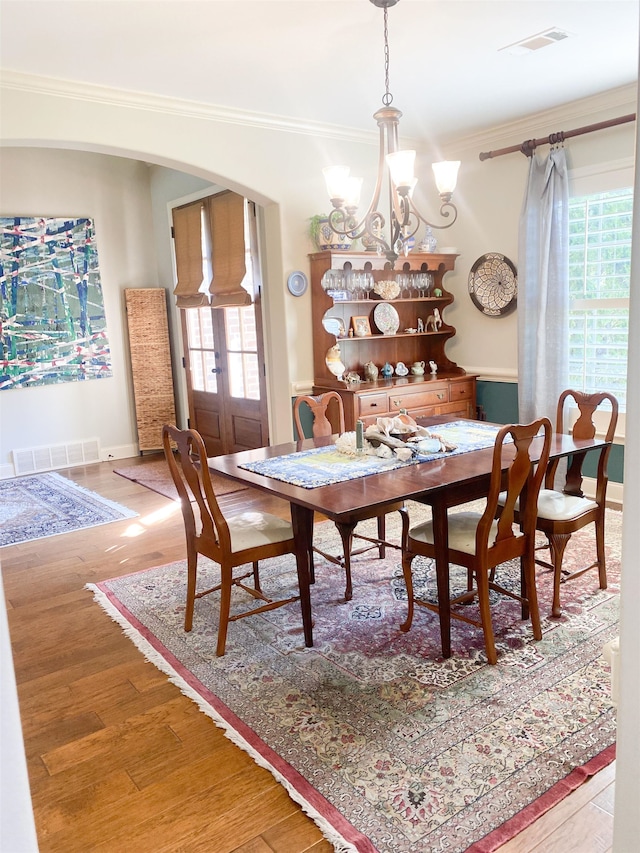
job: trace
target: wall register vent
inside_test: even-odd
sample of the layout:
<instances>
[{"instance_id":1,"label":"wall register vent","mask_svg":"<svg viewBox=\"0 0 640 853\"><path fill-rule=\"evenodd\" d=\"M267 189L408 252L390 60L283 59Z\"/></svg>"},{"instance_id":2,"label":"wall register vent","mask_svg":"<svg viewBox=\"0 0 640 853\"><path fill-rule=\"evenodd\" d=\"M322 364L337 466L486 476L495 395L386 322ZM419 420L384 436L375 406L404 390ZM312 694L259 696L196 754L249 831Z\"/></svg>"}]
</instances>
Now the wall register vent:
<instances>
[{"instance_id":1,"label":"wall register vent","mask_svg":"<svg viewBox=\"0 0 640 853\"><path fill-rule=\"evenodd\" d=\"M56 445L13 450L12 454L14 467L16 476L36 473L63 468L100 462L100 448L99 439L96 438Z\"/></svg>"}]
</instances>

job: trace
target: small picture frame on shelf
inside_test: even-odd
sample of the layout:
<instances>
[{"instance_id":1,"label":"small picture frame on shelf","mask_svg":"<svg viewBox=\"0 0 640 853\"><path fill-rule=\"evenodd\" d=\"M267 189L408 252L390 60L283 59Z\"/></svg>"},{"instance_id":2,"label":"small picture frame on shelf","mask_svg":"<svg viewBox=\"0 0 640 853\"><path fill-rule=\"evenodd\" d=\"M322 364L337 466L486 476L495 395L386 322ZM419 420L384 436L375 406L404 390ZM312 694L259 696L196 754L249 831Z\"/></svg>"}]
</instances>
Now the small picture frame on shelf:
<instances>
[{"instance_id":1,"label":"small picture frame on shelf","mask_svg":"<svg viewBox=\"0 0 640 853\"><path fill-rule=\"evenodd\" d=\"M351 319L351 325L355 337L362 337L371 336L372 332L368 316L353 316Z\"/></svg>"}]
</instances>

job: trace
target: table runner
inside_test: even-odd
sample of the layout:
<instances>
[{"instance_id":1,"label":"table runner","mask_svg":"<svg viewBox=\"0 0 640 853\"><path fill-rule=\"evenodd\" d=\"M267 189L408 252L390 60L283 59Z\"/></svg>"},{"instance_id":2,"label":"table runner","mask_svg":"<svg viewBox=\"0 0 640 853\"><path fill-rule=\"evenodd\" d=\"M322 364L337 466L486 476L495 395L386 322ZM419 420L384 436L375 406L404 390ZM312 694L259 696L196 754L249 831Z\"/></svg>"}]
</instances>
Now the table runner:
<instances>
[{"instance_id":1,"label":"table runner","mask_svg":"<svg viewBox=\"0 0 640 853\"><path fill-rule=\"evenodd\" d=\"M418 454L404 462L395 457L385 458L363 454L353 457L340 453L333 445L305 450L295 453L242 464L240 468L307 489L335 484L412 465L493 446L500 427L482 422L456 421L428 427L431 433L440 435L457 448L453 450Z\"/></svg>"}]
</instances>

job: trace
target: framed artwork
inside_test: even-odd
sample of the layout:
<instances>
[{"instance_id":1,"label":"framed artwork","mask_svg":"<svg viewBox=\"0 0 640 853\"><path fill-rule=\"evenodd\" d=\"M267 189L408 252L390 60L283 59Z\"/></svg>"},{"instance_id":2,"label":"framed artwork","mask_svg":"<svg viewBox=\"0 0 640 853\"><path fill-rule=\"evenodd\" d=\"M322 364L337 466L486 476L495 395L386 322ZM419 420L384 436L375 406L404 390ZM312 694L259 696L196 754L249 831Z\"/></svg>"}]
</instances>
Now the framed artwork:
<instances>
[{"instance_id":1,"label":"framed artwork","mask_svg":"<svg viewBox=\"0 0 640 853\"><path fill-rule=\"evenodd\" d=\"M351 318L351 325L353 330L354 336L359 337L371 336L372 333L368 316L355 316Z\"/></svg>"},{"instance_id":2,"label":"framed artwork","mask_svg":"<svg viewBox=\"0 0 640 853\"><path fill-rule=\"evenodd\" d=\"M94 225L92 218L0 217L1 250L0 259L0 390L112 377L112 369Z\"/></svg>"}]
</instances>

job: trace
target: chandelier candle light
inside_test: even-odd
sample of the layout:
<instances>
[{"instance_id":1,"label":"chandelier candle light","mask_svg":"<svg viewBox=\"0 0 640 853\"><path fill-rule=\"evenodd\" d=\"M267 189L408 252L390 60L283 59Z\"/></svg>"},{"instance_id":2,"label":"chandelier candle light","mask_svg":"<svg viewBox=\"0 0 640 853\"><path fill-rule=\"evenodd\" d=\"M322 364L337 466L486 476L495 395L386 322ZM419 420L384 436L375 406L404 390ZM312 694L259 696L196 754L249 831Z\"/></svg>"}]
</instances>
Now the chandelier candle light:
<instances>
[{"instance_id":1,"label":"chandelier candle light","mask_svg":"<svg viewBox=\"0 0 640 853\"><path fill-rule=\"evenodd\" d=\"M351 176L348 166L334 166L323 169L330 200L334 208L329 216L329 224L334 233L354 239L363 237L371 245L375 245L378 252L384 253L393 266L401 253L408 254L411 245L410 241L422 223L428 227L442 229L451 227L457 219L457 207L450 201L455 188L460 161L445 161L432 164L436 183L442 203L439 214L444 218L453 217L449 223L436 225L422 215L413 202L412 195L417 180L414 175L415 150L398 150L398 124L402 113L392 105L393 97L389 90L388 8L394 6L400 0L369 0L374 5L384 10L385 93L382 98L383 107L373 115L379 127L379 157L377 178L373 197L365 214L358 221L358 210L363 179ZM386 177L388 188L390 239L386 240L383 231L387 221L378 208L382 187Z\"/></svg>"}]
</instances>

